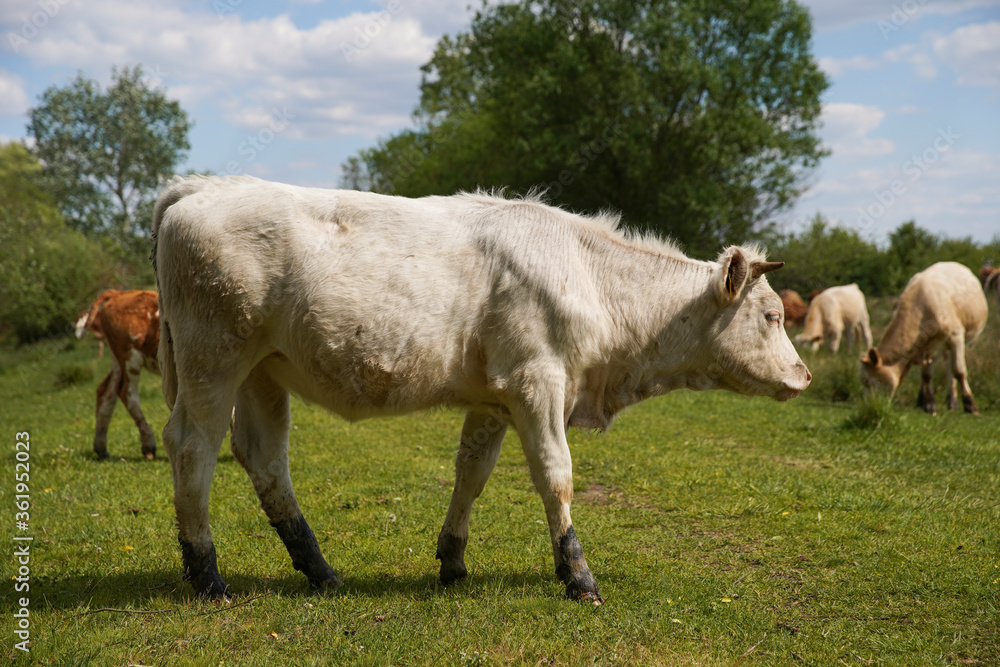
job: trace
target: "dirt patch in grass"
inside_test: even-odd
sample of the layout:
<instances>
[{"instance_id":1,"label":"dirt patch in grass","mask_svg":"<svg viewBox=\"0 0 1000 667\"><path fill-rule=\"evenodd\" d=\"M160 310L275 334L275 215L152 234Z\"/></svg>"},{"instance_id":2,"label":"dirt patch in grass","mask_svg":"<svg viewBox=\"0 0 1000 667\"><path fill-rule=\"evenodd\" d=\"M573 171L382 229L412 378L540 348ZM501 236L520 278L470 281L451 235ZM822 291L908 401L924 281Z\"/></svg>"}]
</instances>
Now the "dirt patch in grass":
<instances>
[{"instance_id":1,"label":"dirt patch in grass","mask_svg":"<svg viewBox=\"0 0 1000 667\"><path fill-rule=\"evenodd\" d=\"M601 505L607 505L613 503L613 495L617 495L621 493L619 489L601 484L592 484L583 490L574 493L574 502L580 502Z\"/></svg>"},{"instance_id":2,"label":"dirt patch in grass","mask_svg":"<svg viewBox=\"0 0 1000 667\"><path fill-rule=\"evenodd\" d=\"M801 459L788 456L774 455L764 456L765 458L790 467L811 470L830 468L831 464L809 459Z\"/></svg>"}]
</instances>

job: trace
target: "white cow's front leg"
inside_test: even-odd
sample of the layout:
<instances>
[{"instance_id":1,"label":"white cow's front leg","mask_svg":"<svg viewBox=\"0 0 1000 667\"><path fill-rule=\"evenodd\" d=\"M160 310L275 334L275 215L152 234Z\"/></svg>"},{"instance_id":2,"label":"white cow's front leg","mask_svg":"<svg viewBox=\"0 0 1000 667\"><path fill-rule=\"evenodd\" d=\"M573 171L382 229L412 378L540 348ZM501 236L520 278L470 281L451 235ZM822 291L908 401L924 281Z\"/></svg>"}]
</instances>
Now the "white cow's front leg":
<instances>
[{"instance_id":1,"label":"white cow's front leg","mask_svg":"<svg viewBox=\"0 0 1000 667\"><path fill-rule=\"evenodd\" d=\"M460 446L455 465L456 482L447 514L438 539L436 558L441 561L440 580L443 584L448 585L466 578L467 570L464 561L464 554L468 540L468 526L473 503L481 493L496 463L507 428L500 414L470 411L466 416L461 435Z\"/></svg>"},{"instance_id":2,"label":"white cow's front leg","mask_svg":"<svg viewBox=\"0 0 1000 667\"><path fill-rule=\"evenodd\" d=\"M571 457L566 439L562 386L535 386L530 396L512 411L534 485L541 496L546 513L554 555L556 574L565 585L567 597L599 604L603 602L595 579L591 573L584 557L583 549L574 532L570 512L573 490Z\"/></svg>"},{"instance_id":3,"label":"white cow's front leg","mask_svg":"<svg viewBox=\"0 0 1000 667\"><path fill-rule=\"evenodd\" d=\"M254 486L264 511L283 542L292 560L293 567L306 575L311 586L318 589L333 589L340 585L339 578L322 555L316 538L301 512L290 478L288 456L288 438L290 423L289 395L287 391L275 383L262 370L255 370L241 386L237 395L231 443L234 456L247 472Z\"/></svg>"}]
</instances>

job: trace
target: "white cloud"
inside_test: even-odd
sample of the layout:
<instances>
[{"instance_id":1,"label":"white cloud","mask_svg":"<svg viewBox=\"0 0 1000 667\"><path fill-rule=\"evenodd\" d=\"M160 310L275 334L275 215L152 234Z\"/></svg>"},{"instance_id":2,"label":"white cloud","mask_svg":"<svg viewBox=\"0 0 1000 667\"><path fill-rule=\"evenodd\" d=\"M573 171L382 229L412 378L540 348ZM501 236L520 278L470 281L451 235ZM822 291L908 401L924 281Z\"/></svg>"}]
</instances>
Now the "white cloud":
<instances>
[{"instance_id":1,"label":"white cloud","mask_svg":"<svg viewBox=\"0 0 1000 667\"><path fill-rule=\"evenodd\" d=\"M885 61L891 63L906 63L912 66L917 75L926 80L932 80L936 78L938 73L938 61L933 58L928 48L928 41L926 37L921 44L908 44L886 51L882 56Z\"/></svg>"},{"instance_id":2,"label":"white cloud","mask_svg":"<svg viewBox=\"0 0 1000 667\"><path fill-rule=\"evenodd\" d=\"M934 56L946 63L958 74L958 84L965 85L1000 87L1000 21L992 21L987 23L968 25L957 29L948 36L932 38L931 46Z\"/></svg>"},{"instance_id":3,"label":"white cloud","mask_svg":"<svg viewBox=\"0 0 1000 667\"><path fill-rule=\"evenodd\" d=\"M16 75L4 69L0 69L0 116L23 116L30 106L28 94L25 90L23 80Z\"/></svg>"},{"instance_id":4,"label":"white cloud","mask_svg":"<svg viewBox=\"0 0 1000 667\"><path fill-rule=\"evenodd\" d=\"M950 15L976 8L1000 5L1000 0L953 0L943 1L921 0L899 0L880 2L871 2L871 0L802 0L802 4L808 7L813 17L814 29L819 31L839 29L862 23L870 23L874 34L879 34L879 21L884 22L894 28L900 28L921 16L934 14Z\"/></svg>"},{"instance_id":5,"label":"white cloud","mask_svg":"<svg viewBox=\"0 0 1000 667\"><path fill-rule=\"evenodd\" d=\"M971 24L957 28L946 36L932 31L924 33L918 42L903 45L885 51L878 60L888 63L908 63L919 77L928 80L937 79L942 66L948 66L956 73L958 85L1000 88L1000 21L991 21L985 23ZM844 71L851 67L860 68L856 61L864 65L869 59L860 57L837 60L823 69L830 71ZM820 59L821 67L825 61L834 59Z\"/></svg>"},{"instance_id":6,"label":"white cloud","mask_svg":"<svg viewBox=\"0 0 1000 667\"><path fill-rule=\"evenodd\" d=\"M866 70L875 68L879 65L879 61L860 55L847 58L841 58L821 57L818 61L819 67L827 74L832 77L838 77L853 69L859 69Z\"/></svg>"},{"instance_id":7,"label":"white cloud","mask_svg":"<svg viewBox=\"0 0 1000 667\"><path fill-rule=\"evenodd\" d=\"M888 162L827 176L804 197L796 208L796 217L806 219L818 210L825 216L854 228L864 235L884 241L887 234L904 222L913 219L920 226L934 233L954 237L970 236L983 243L1000 233L996 220L1000 219L1000 193L995 186L1000 170L1000 155L959 148L958 144L938 151L931 140L928 144L927 160L917 164L910 158Z\"/></svg>"},{"instance_id":8,"label":"white cloud","mask_svg":"<svg viewBox=\"0 0 1000 667\"><path fill-rule=\"evenodd\" d=\"M872 138L867 135L878 127L887 115L884 111L876 106L847 103L830 103L824 105L822 117L823 127L822 133L824 140L836 157L867 157L883 155L893 152L894 146L890 140L882 138Z\"/></svg>"},{"instance_id":9,"label":"white cloud","mask_svg":"<svg viewBox=\"0 0 1000 667\"><path fill-rule=\"evenodd\" d=\"M186 103L208 104L221 110L227 120L242 130L257 131L277 109L285 109L296 117L288 136L332 137L350 133L374 137L407 123L420 77L419 66L428 60L437 40L403 2L390 5L395 11L383 10L323 20L309 29L298 28L286 15L244 21L237 13L215 14L207 4L194 11L185 11L182 5L152 5L121 0L93 0L87 3L68 3L20 50L35 66L73 66L106 81L112 66L142 63L168 88L168 94ZM20 1L0 12L5 21L15 14L29 12L36 5Z\"/></svg>"}]
</instances>

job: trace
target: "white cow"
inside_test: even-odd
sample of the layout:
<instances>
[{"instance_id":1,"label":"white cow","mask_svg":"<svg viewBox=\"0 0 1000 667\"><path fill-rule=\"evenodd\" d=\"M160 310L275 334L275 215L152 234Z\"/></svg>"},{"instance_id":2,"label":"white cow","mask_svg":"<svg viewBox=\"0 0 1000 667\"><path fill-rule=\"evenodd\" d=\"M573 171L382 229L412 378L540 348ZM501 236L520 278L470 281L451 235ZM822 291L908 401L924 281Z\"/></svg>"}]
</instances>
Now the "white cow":
<instances>
[{"instance_id":1,"label":"white cow","mask_svg":"<svg viewBox=\"0 0 1000 667\"><path fill-rule=\"evenodd\" d=\"M483 194L408 199L361 192L307 189L246 178L189 177L172 182L161 195L154 215L155 263L161 298L161 358L166 399L173 410L162 437L171 462L185 575L199 593L218 598L229 594L217 568L208 515L209 489L216 457L235 403L232 451L251 478L263 508L287 548L294 564L317 589L340 584L299 509L288 472L289 390L352 420L445 405L467 409L456 465L456 485L437 545L441 582L448 584L466 577L464 558L471 507L494 467L508 424L519 432L532 479L543 500L558 574L571 598L602 602L571 524L570 507L573 489L567 426L604 429L623 407L676 388L724 389L785 400L801 393L812 379L781 326L782 303L762 275L783 265L766 261L755 248L730 247L714 262L691 260L667 243L623 234L609 216L586 218L531 200L510 200Z\"/></svg>"},{"instance_id":2,"label":"white cow","mask_svg":"<svg viewBox=\"0 0 1000 667\"><path fill-rule=\"evenodd\" d=\"M817 294L811 301L805 319L804 331L793 339L796 345L810 344L815 352L824 341L833 353L838 352L842 338L846 338L849 347L861 344L866 350L873 343L865 297L856 283L848 285L830 287Z\"/></svg>"}]
</instances>

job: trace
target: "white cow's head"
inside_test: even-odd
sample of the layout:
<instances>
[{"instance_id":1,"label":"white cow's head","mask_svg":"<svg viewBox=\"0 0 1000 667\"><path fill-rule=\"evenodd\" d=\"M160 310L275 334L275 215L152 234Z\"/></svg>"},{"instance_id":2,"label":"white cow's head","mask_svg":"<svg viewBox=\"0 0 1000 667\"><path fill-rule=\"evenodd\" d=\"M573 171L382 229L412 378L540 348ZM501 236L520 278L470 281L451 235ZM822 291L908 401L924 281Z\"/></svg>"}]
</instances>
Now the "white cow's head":
<instances>
[{"instance_id":1,"label":"white cow's head","mask_svg":"<svg viewBox=\"0 0 1000 667\"><path fill-rule=\"evenodd\" d=\"M764 261L763 255L751 248L730 247L719 258L719 270L714 278L715 300L719 310L710 328L708 344L712 361L709 374L717 378L718 386L746 395L766 395L782 401L795 397L809 386L811 375L797 353L783 326L783 307L780 298L769 285L763 274L781 268L785 263Z\"/></svg>"}]
</instances>

